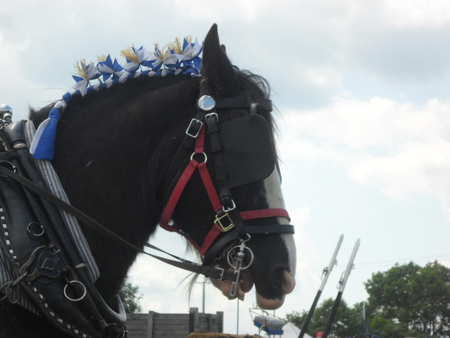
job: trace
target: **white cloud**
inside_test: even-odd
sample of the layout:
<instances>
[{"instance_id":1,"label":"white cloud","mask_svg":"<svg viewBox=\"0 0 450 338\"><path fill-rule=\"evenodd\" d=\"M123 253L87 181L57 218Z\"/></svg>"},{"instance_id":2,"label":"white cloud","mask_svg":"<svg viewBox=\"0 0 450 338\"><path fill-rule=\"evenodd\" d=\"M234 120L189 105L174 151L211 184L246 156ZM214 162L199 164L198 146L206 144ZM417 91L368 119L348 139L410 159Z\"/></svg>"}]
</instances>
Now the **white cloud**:
<instances>
[{"instance_id":1,"label":"white cloud","mask_svg":"<svg viewBox=\"0 0 450 338\"><path fill-rule=\"evenodd\" d=\"M358 184L377 188L389 197L398 200L408 200L417 195L433 196L441 200L444 211L450 216L450 181L448 174L450 167L450 102L432 99L422 106L416 106L409 103L401 103L388 99L374 98L367 101L352 99L336 98L332 104L324 108L313 111L300 112L292 111L285 115L280 149L282 153L282 158L289 158L293 167L298 160L329 161L346 169L351 177Z\"/></svg>"},{"instance_id":2,"label":"white cloud","mask_svg":"<svg viewBox=\"0 0 450 338\"><path fill-rule=\"evenodd\" d=\"M420 26L426 26L437 27L448 24L450 23L450 9L446 0L433 0L429 1L413 0L398 0L394 1L384 0L383 3L387 10L388 15L394 24L401 27L404 26L411 26L415 27Z\"/></svg>"},{"instance_id":3,"label":"white cloud","mask_svg":"<svg viewBox=\"0 0 450 338\"><path fill-rule=\"evenodd\" d=\"M426 140L444 137L450 128L450 102L441 101L436 99L430 99L422 108L409 103L400 103L390 99L376 97L367 101L365 100L336 98L332 104L321 109L302 112L290 111L283 118L288 126L292 126L295 130L288 130L288 133L305 134L327 142L340 145L350 149L362 149L370 147L391 147L411 139Z\"/></svg>"}]
</instances>

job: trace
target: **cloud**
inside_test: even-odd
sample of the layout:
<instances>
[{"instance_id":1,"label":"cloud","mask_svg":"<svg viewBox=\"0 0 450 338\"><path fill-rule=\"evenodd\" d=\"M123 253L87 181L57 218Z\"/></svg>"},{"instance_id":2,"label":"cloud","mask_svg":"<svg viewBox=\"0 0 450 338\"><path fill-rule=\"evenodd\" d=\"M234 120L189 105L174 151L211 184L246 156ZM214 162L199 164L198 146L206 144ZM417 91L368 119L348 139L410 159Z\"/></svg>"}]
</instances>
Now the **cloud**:
<instances>
[{"instance_id":1,"label":"cloud","mask_svg":"<svg viewBox=\"0 0 450 338\"><path fill-rule=\"evenodd\" d=\"M407 91L412 82L419 84L436 79L443 79L449 72L450 47L447 42L450 32L449 10L445 3L435 1L425 6L418 1L374 2L321 0L312 2L300 1L249 1L243 4L236 0L225 3L204 0L193 2L174 0L158 4L157 10L152 3L131 2L126 4L112 3L107 5L81 0L76 7L52 0L46 0L38 5L31 1L8 4L0 14L0 34L3 38L2 53L18 71L5 73L21 90L8 89L2 84L0 90L7 98L8 103L21 109L23 98L38 106L56 100L70 88L72 65L79 59L95 60L96 56L104 53L118 56L120 51L133 43L151 48L155 42L166 43L177 37L190 34L202 40L212 23L218 22L221 41L227 45L228 54L239 68L249 69L266 77L274 89L278 105L285 107L317 108L330 102L330 98L345 90L343 81L350 72L363 74L357 85L370 92L378 81L389 87L398 82ZM35 85L38 89L57 88L41 93L28 88Z\"/></svg>"},{"instance_id":2,"label":"cloud","mask_svg":"<svg viewBox=\"0 0 450 338\"><path fill-rule=\"evenodd\" d=\"M394 1L384 0L383 3L387 10L386 9L387 14L395 24L401 27L425 27L423 26L439 27L450 23L450 9L446 0L439 0L431 1L426 3L419 0L400 0Z\"/></svg>"},{"instance_id":3,"label":"cloud","mask_svg":"<svg viewBox=\"0 0 450 338\"><path fill-rule=\"evenodd\" d=\"M335 98L333 103L326 107L312 111L290 111L284 117L280 148L283 157L291 161L286 164L294 167L298 161L327 161L345 169L352 180L361 185L374 187L390 198L397 200L411 200L414 196L423 195L434 196L441 201L443 210L450 216L450 181L448 174L450 167L450 101L431 99L422 106L417 106L410 103L400 103L393 100L375 97L369 100Z\"/></svg>"}]
</instances>

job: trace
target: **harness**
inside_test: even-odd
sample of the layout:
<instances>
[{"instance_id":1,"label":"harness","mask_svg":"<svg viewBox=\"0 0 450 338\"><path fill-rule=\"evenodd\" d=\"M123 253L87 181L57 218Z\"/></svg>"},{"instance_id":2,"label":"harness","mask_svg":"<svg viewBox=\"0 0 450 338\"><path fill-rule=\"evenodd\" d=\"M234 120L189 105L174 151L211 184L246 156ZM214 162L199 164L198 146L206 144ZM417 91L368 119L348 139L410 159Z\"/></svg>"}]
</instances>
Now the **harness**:
<instances>
[{"instance_id":1,"label":"harness","mask_svg":"<svg viewBox=\"0 0 450 338\"><path fill-rule=\"evenodd\" d=\"M243 221L272 217L289 217L285 209L265 209L239 212L231 193L233 187L264 179L273 172L275 165L274 152L266 152L272 145L266 120L258 113L258 109L271 110L271 101L262 99L251 103L244 98L215 99L201 92L196 116L191 120L182 143L162 181L162 185L169 187L164 193L165 205L160 225L167 230L185 234L171 225L170 220L183 191L195 171L199 172L216 215L214 224L201 245L186 237L202 254L203 265L196 264L170 254L176 261L151 254L125 241L89 217L52 194L48 188L28 150L23 131L24 121L11 123L10 116L4 120L4 128L0 129L0 141L3 149L0 153L0 264L2 256L14 279L0 287L0 301L5 300L15 304L23 297L29 298L42 316L73 337L126 337L126 316L120 299L116 294L112 308L108 305L95 287L94 282L58 209L63 210L102 234L123 245L177 267L217 279L232 281L231 296L236 294L241 270L251 266L253 254L246 244L252 234L293 233L293 225L276 225L247 226ZM221 124L216 109L250 109L250 115ZM214 183L206 165L205 137L209 136L216 177ZM226 270L216 266L217 255L231 243L231 247L226 252L228 262L234 271ZM187 156L191 158L179 178L176 176ZM147 242L146 247L166 253ZM246 249L250 257L245 265Z\"/></svg>"}]
</instances>

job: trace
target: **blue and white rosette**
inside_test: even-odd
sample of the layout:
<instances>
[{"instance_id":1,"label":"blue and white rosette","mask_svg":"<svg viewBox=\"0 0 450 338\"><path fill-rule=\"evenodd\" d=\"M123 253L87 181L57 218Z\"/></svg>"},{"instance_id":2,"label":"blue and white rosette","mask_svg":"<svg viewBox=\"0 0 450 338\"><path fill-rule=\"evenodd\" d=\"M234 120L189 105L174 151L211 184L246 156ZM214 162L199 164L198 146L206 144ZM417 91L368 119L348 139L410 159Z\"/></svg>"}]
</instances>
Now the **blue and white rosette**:
<instances>
[{"instance_id":1,"label":"blue and white rosette","mask_svg":"<svg viewBox=\"0 0 450 338\"><path fill-rule=\"evenodd\" d=\"M109 54L105 60L98 63L97 68L101 74L104 82L108 88L114 83L114 80L119 80L119 82L124 82L128 74L115 58L113 62Z\"/></svg>"},{"instance_id":2,"label":"blue and white rosette","mask_svg":"<svg viewBox=\"0 0 450 338\"><path fill-rule=\"evenodd\" d=\"M150 54L146 49L142 46L138 49L133 46L131 50L134 54L133 58L126 58L126 63L122 64L122 66L126 71L130 73L134 73L138 72L139 69L140 71L141 66L148 67L152 67L152 62Z\"/></svg>"},{"instance_id":3,"label":"blue and white rosette","mask_svg":"<svg viewBox=\"0 0 450 338\"><path fill-rule=\"evenodd\" d=\"M200 72L202 61L199 55L203 50L203 45L199 44L197 38L193 44L189 42L185 39L184 39L181 53L175 54L179 61L182 69L182 74L190 74L193 76L200 76Z\"/></svg>"},{"instance_id":4,"label":"blue and white rosette","mask_svg":"<svg viewBox=\"0 0 450 338\"><path fill-rule=\"evenodd\" d=\"M74 91L79 91L82 96L83 96L87 93L87 89L90 83L90 80L96 79L96 78L100 77L101 73L100 72L94 64L92 61L89 65L86 65L84 61L81 61L81 66L79 66L79 71L83 74L79 76L75 75L72 76L76 82L76 84L72 87L76 90Z\"/></svg>"}]
</instances>

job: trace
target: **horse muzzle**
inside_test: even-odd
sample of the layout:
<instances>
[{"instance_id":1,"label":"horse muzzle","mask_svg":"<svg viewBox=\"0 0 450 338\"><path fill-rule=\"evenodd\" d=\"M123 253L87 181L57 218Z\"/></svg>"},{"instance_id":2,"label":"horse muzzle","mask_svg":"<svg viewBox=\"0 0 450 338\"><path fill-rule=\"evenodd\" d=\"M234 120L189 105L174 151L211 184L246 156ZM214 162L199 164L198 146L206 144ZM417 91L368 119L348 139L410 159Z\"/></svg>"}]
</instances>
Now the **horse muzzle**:
<instances>
[{"instance_id":1,"label":"horse muzzle","mask_svg":"<svg viewBox=\"0 0 450 338\"><path fill-rule=\"evenodd\" d=\"M272 286L278 290L279 295L276 297L265 298L256 290L256 298L258 306L263 309L271 310L280 308L284 302L285 295L291 293L295 286L295 279L291 273L284 269L281 271L271 271L270 274L275 275L275 278L269 278L274 280L275 285ZM212 284L220 290L222 291L223 295L230 299L238 298L244 301L245 293L247 293L252 289L254 284L255 284L253 276L249 269L246 269L241 272L238 288L235 296L231 296L232 281L223 281L212 278L211 279ZM233 269L229 270L233 272Z\"/></svg>"}]
</instances>

